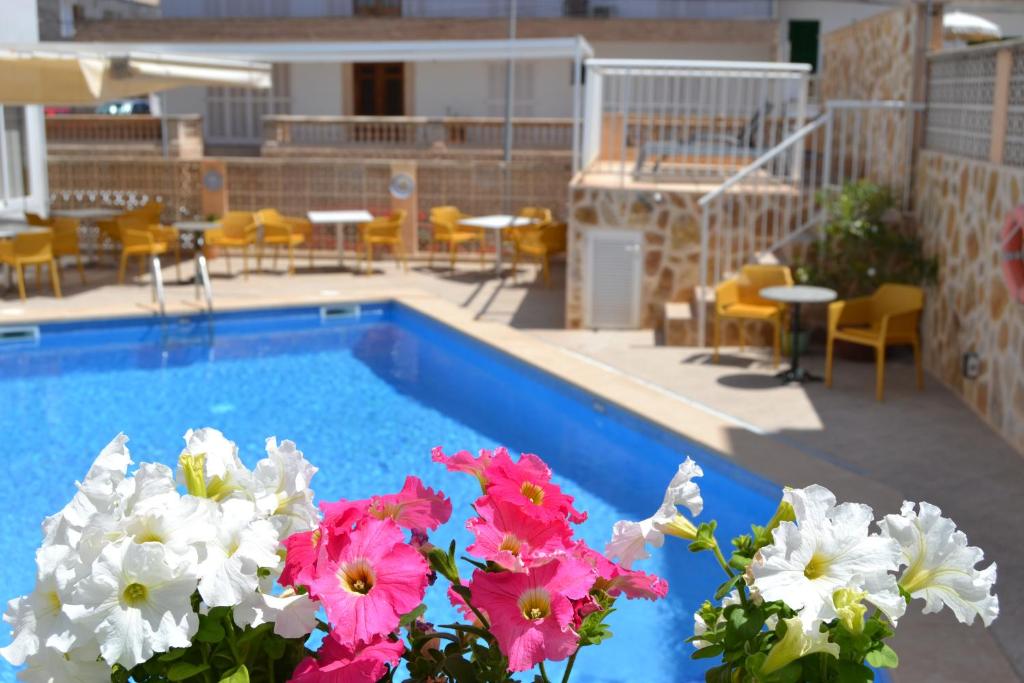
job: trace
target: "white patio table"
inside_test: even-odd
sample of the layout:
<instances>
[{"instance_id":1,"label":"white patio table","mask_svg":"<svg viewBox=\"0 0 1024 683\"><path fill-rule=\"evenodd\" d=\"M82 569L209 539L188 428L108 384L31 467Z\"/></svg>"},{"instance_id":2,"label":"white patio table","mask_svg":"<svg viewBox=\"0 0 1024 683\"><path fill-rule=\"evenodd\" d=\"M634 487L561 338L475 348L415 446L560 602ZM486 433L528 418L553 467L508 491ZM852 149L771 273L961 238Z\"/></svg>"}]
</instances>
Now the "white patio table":
<instances>
[{"instance_id":1,"label":"white patio table","mask_svg":"<svg viewBox=\"0 0 1024 683\"><path fill-rule=\"evenodd\" d=\"M817 304L831 302L837 298L837 292L828 288L804 285L794 286L774 286L761 289L759 293L761 297L771 300L791 304L793 308L791 342L791 364L790 368L776 375L785 384L792 382L820 381L821 378L804 371L799 364L799 348L798 337L800 329L800 312L802 304Z\"/></svg>"},{"instance_id":2,"label":"white patio table","mask_svg":"<svg viewBox=\"0 0 1024 683\"><path fill-rule=\"evenodd\" d=\"M468 227L478 228L494 232L496 239L495 273L501 274L502 266L502 231L507 228L524 227L536 223L536 219L500 214L463 218L458 224Z\"/></svg>"},{"instance_id":3,"label":"white patio table","mask_svg":"<svg viewBox=\"0 0 1024 683\"><path fill-rule=\"evenodd\" d=\"M335 228L339 267L343 267L345 230L348 226L364 224L373 220L374 216L368 210L324 210L307 212L307 216L312 224L333 224Z\"/></svg>"}]
</instances>

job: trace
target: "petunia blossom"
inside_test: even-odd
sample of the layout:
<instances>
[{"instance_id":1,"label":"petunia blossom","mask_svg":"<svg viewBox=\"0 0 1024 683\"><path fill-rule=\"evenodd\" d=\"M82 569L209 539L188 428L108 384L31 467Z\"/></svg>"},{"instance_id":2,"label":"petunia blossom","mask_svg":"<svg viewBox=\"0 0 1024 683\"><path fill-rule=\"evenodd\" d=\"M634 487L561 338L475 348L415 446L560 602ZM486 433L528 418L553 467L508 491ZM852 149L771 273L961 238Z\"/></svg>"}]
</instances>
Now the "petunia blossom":
<instances>
[{"instance_id":1,"label":"petunia blossom","mask_svg":"<svg viewBox=\"0 0 1024 683\"><path fill-rule=\"evenodd\" d=\"M798 612L805 632L814 633L821 622L838 617L832 597L836 590L846 588L864 591L866 600L876 605L894 622L905 610L905 602L900 598L894 576L900 556L899 545L891 539L869 532L873 514L869 506L851 503L836 504L835 496L826 488L814 485L804 489L791 489L787 493L795 512L796 522L782 522L773 532L773 543L761 549L755 556L749 568L752 590L768 601L781 600Z\"/></svg>"},{"instance_id":2,"label":"petunia blossom","mask_svg":"<svg viewBox=\"0 0 1024 683\"><path fill-rule=\"evenodd\" d=\"M961 623L970 625L978 615L987 627L999 614L998 596L991 592L996 580L996 564L992 563L982 569L975 568L985 558L980 548L969 546L966 535L958 529L952 520L942 516L940 508L925 502L919 503L916 511L914 503L907 501L902 504L900 515L889 514L879 523L883 536L895 539L901 547L901 566L907 566L899 580L900 587L912 596L925 599L924 614L937 612L947 605Z\"/></svg>"},{"instance_id":3,"label":"petunia blossom","mask_svg":"<svg viewBox=\"0 0 1024 683\"><path fill-rule=\"evenodd\" d=\"M404 528L412 530L435 530L450 519L452 511L451 502L442 493L426 487L419 478L411 475L406 478L402 489L399 493L372 497L367 510L367 514L378 519L391 519Z\"/></svg>"},{"instance_id":4,"label":"petunia blossom","mask_svg":"<svg viewBox=\"0 0 1024 683\"><path fill-rule=\"evenodd\" d=\"M159 543L138 544L126 538L106 547L93 565L90 574L77 583L69 602L62 607L81 637L97 637L101 657L110 665L117 663L130 668L147 660L155 653L164 652L174 647L187 647L198 626L198 619L191 606L191 595L196 590L197 576L192 562L173 553Z\"/></svg>"},{"instance_id":5,"label":"petunia blossom","mask_svg":"<svg viewBox=\"0 0 1024 683\"><path fill-rule=\"evenodd\" d=\"M668 583L660 577L637 570L628 569L612 561L588 546L580 540L573 549L573 555L593 568L597 578L595 586L614 598L624 594L629 599L641 598L651 600L663 599L668 593Z\"/></svg>"},{"instance_id":6,"label":"petunia blossom","mask_svg":"<svg viewBox=\"0 0 1024 683\"><path fill-rule=\"evenodd\" d=\"M573 498L565 493L555 484L551 483L551 471L540 458L532 454L522 453L518 461L513 461L506 451L499 450L484 474L488 484L485 492L494 500L502 500L521 506L531 515L548 521L567 520L577 524L585 522L587 515L573 508Z\"/></svg>"},{"instance_id":7,"label":"petunia blossom","mask_svg":"<svg viewBox=\"0 0 1024 683\"><path fill-rule=\"evenodd\" d=\"M649 558L650 554L647 550L647 546L660 547L664 544L664 533L655 527L653 519L649 519L638 522L620 520L614 524L612 539L606 544L605 555L612 560L618 559L619 563L627 569L631 568L634 562Z\"/></svg>"},{"instance_id":8,"label":"petunia blossom","mask_svg":"<svg viewBox=\"0 0 1024 683\"><path fill-rule=\"evenodd\" d=\"M276 551L279 543L277 532L268 520L256 518L255 506L247 500L234 499L223 502L215 526L215 535L205 546L205 558L198 567L199 575L198 590L206 605L213 607L234 605L258 588L258 572L260 568L275 568L281 560Z\"/></svg>"},{"instance_id":9,"label":"petunia blossom","mask_svg":"<svg viewBox=\"0 0 1024 683\"><path fill-rule=\"evenodd\" d=\"M80 571L76 564L73 549L66 546L51 545L39 548L36 553L37 577L35 588L31 594L10 601L3 620L12 626L12 643L0 649L0 655L13 665L20 666L28 658L47 646L66 653L73 644L72 625L62 610L63 597Z\"/></svg>"},{"instance_id":10,"label":"petunia blossom","mask_svg":"<svg viewBox=\"0 0 1024 683\"><path fill-rule=\"evenodd\" d=\"M252 476L253 493L257 508L262 515L266 516L283 537L295 532L309 530L318 523L317 508L312 504L313 492L310 486L312 477L317 473L317 468L307 461L292 441L284 440L279 445L273 436L266 440L266 456L257 463Z\"/></svg>"},{"instance_id":11,"label":"petunia blossom","mask_svg":"<svg viewBox=\"0 0 1024 683\"><path fill-rule=\"evenodd\" d=\"M491 451L481 449L478 456L473 456L470 452L463 450L449 456L444 454L442 447L438 446L431 451L433 461L445 465L449 471L463 472L473 475L478 481L483 491L488 484L485 472L492 462L494 455ZM499 448L494 452L507 454L506 449Z\"/></svg>"},{"instance_id":12,"label":"petunia blossom","mask_svg":"<svg viewBox=\"0 0 1024 683\"><path fill-rule=\"evenodd\" d=\"M590 567L573 558L560 558L530 569L526 572L485 572L475 569L470 586L472 603L488 615L492 632L509 661L509 669L514 672L527 670L545 660L561 661L574 653L578 646L578 635L573 627L575 613L572 601L585 598L597 578Z\"/></svg>"},{"instance_id":13,"label":"petunia blossom","mask_svg":"<svg viewBox=\"0 0 1024 683\"><path fill-rule=\"evenodd\" d=\"M289 683L375 683L387 673L389 667L395 667L406 649L401 641L379 636L363 646L357 647L340 643L330 636L324 639L315 657L308 657L299 663Z\"/></svg>"},{"instance_id":14,"label":"petunia blossom","mask_svg":"<svg viewBox=\"0 0 1024 683\"><path fill-rule=\"evenodd\" d=\"M110 666L96 657L96 650L91 647L79 647L65 653L50 647L43 647L39 652L29 657L25 663L25 667L18 675L19 679L28 683L109 683L111 676Z\"/></svg>"},{"instance_id":15,"label":"petunia blossom","mask_svg":"<svg viewBox=\"0 0 1024 683\"><path fill-rule=\"evenodd\" d=\"M370 642L374 637L392 632L398 625L401 616L418 606L422 601L428 581L429 566L421 554L404 542L404 534L394 521L368 518L346 537L340 537L326 546L322 557L317 561L315 574L309 592L322 602L339 642L349 645Z\"/></svg>"},{"instance_id":16,"label":"petunia blossom","mask_svg":"<svg viewBox=\"0 0 1024 683\"><path fill-rule=\"evenodd\" d=\"M544 561L553 554L566 551L570 547L572 531L565 520L544 520L531 515L530 511L518 505L484 496L475 503L479 517L468 520L466 525L476 538L475 542L467 547L467 552L488 561L492 561L511 571L519 571L533 564Z\"/></svg>"},{"instance_id":17,"label":"petunia blossom","mask_svg":"<svg viewBox=\"0 0 1024 683\"><path fill-rule=\"evenodd\" d=\"M763 663L760 673L764 675L768 675L805 656L816 653L823 653L839 659L840 648L838 644L829 642L829 634L816 629L808 632L803 629L800 618L795 617L784 620L786 627L786 632L772 647Z\"/></svg>"},{"instance_id":18,"label":"petunia blossom","mask_svg":"<svg viewBox=\"0 0 1024 683\"><path fill-rule=\"evenodd\" d=\"M315 569L315 563L319 553L319 546L322 533L322 529L318 528L311 531L299 532L293 534L283 541L285 549L285 562L278 582L283 586L308 586L312 581Z\"/></svg>"}]
</instances>

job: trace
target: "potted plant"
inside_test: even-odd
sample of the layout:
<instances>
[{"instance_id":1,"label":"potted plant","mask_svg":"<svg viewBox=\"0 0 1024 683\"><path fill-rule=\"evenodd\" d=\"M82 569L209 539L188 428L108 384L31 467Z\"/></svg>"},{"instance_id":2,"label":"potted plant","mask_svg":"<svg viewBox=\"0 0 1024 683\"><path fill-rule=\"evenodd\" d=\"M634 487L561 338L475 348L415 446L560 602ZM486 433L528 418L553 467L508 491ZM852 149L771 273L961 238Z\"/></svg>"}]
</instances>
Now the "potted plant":
<instances>
[{"instance_id":1,"label":"potted plant","mask_svg":"<svg viewBox=\"0 0 1024 683\"><path fill-rule=\"evenodd\" d=\"M921 241L903 218L889 189L863 180L845 185L841 190L823 190L818 197L826 214L822 239L808 248L803 262L794 269L794 276L798 283L827 287L837 291L839 299L870 295L882 283L930 284L935 281L938 267L936 259L924 255ZM836 351L844 354L861 351L861 347L840 345Z\"/></svg>"}]
</instances>

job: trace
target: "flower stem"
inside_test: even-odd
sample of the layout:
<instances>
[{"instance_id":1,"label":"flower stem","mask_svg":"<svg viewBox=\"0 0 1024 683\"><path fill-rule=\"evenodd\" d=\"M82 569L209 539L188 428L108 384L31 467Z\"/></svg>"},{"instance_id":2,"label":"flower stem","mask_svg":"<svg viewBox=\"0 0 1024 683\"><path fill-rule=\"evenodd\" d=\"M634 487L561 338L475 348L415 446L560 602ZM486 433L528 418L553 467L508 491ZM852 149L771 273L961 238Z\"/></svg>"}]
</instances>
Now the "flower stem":
<instances>
[{"instance_id":1,"label":"flower stem","mask_svg":"<svg viewBox=\"0 0 1024 683\"><path fill-rule=\"evenodd\" d=\"M572 654L569 659L562 679L562 683L568 683L573 666L576 658L578 654L579 650L578 650Z\"/></svg>"},{"instance_id":2,"label":"flower stem","mask_svg":"<svg viewBox=\"0 0 1024 683\"><path fill-rule=\"evenodd\" d=\"M546 683L550 683L550 679L548 677L544 666L544 662L542 660L539 664L539 669L542 679Z\"/></svg>"},{"instance_id":3,"label":"flower stem","mask_svg":"<svg viewBox=\"0 0 1024 683\"><path fill-rule=\"evenodd\" d=\"M716 559L722 568L729 577L732 578L736 575L729 566L722 553L716 540L711 548Z\"/></svg>"}]
</instances>

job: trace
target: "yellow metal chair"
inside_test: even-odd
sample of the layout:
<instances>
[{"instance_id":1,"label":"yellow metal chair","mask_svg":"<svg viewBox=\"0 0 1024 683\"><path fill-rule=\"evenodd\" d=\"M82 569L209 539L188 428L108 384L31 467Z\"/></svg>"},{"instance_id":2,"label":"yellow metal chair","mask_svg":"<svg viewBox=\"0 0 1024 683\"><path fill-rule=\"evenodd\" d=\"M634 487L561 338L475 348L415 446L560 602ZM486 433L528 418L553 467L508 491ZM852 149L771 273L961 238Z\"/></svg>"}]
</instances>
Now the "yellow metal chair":
<instances>
[{"instance_id":1,"label":"yellow metal chair","mask_svg":"<svg viewBox=\"0 0 1024 683\"><path fill-rule=\"evenodd\" d=\"M262 210L255 213L256 223L261 227L263 234L257 248L257 269L261 270L263 247L268 246L274 246L273 267L276 268L278 253L282 246L287 247L289 264L287 273L292 276L295 272L294 261L294 248L305 241L305 235L296 231L291 224L279 218L280 214L273 210Z\"/></svg>"},{"instance_id":2,"label":"yellow metal chair","mask_svg":"<svg viewBox=\"0 0 1024 683\"><path fill-rule=\"evenodd\" d=\"M750 320L768 322L773 326L773 359L775 366L779 364L781 353L781 336L785 313L785 304L764 299L759 294L761 289L771 286L792 286L794 283L790 269L784 265L743 265L738 277L719 283L715 289L715 315L713 335L714 350L713 361L718 363L722 322L725 318L739 320L740 349L745 346L744 323Z\"/></svg>"},{"instance_id":3,"label":"yellow metal chair","mask_svg":"<svg viewBox=\"0 0 1024 683\"><path fill-rule=\"evenodd\" d=\"M50 219L49 223L53 234L53 255L58 260L64 256L74 256L82 284L86 283L85 273L81 256L79 233L80 221L74 218L63 217Z\"/></svg>"},{"instance_id":4,"label":"yellow metal chair","mask_svg":"<svg viewBox=\"0 0 1024 683\"><path fill-rule=\"evenodd\" d=\"M516 273L521 255L534 256L541 262L545 286L550 287L550 256L565 252L567 243L567 227L565 223L557 223L547 222L538 227L519 229L513 240L515 251L513 263L513 273Z\"/></svg>"},{"instance_id":5,"label":"yellow metal chair","mask_svg":"<svg viewBox=\"0 0 1024 683\"><path fill-rule=\"evenodd\" d=\"M227 211L220 220L220 227L206 231L205 240L207 246L224 250L228 274L231 275L230 249L238 249L242 252L243 266L243 277L247 278L249 272L248 263L249 248L257 244L259 228L255 221L252 213L240 211Z\"/></svg>"},{"instance_id":6,"label":"yellow metal chair","mask_svg":"<svg viewBox=\"0 0 1024 683\"><path fill-rule=\"evenodd\" d=\"M908 345L913 348L915 364L917 388L923 390L923 374L918 326L920 315L923 308L924 294L922 289L916 286L896 284L883 284L871 296L833 302L829 305L825 384L831 388L835 340L872 347L875 351L876 363L876 399L882 402L884 395L885 354L887 346Z\"/></svg>"},{"instance_id":7,"label":"yellow metal chair","mask_svg":"<svg viewBox=\"0 0 1024 683\"><path fill-rule=\"evenodd\" d=\"M24 268L31 265L35 266L37 288L41 283L41 270L44 265L49 267L54 294L57 298L61 297L59 278L56 261L53 254L53 232L48 230L37 232L27 232L16 235L13 239L0 241L0 263L4 263L15 270L18 283L19 295L22 302L27 299L26 293Z\"/></svg>"},{"instance_id":8,"label":"yellow metal chair","mask_svg":"<svg viewBox=\"0 0 1024 683\"><path fill-rule=\"evenodd\" d=\"M286 224L291 227L293 233L302 235L306 244L309 249L308 255L310 269L314 264L313 251L312 247L313 225L307 218L283 215L274 208L265 208L257 212L273 222Z\"/></svg>"},{"instance_id":9,"label":"yellow metal chair","mask_svg":"<svg viewBox=\"0 0 1024 683\"><path fill-rule=\"evenodd\" d=\"M438 244L447 243L450 257L450 268L454 270L457 254L457 246L476 241L479 245L479 253L481 266L484 262L483 239L483 229L460 226L459 220L470 217L453 206L440 206L431 208L430 215L430 222L433 229L433 235L428 264L432 268L434 253Z\"/></svg>"},{"instance_id":10,"label":"yellow metal chair","mask_svg":"<svg viewBox=\"0 0 1024 683\"><path fill-rule=\"evenodd\" d=\"M124 284L128 261L129 257L139 257L139 274L144 271L147 260L166 254L168 247L164 241L159 240L154 232L150 230L144 219L139 217L122 217L117 220L119 234L122 246L118 276L118 284Z\"/></svg>"},{"instance_id":11,"label":"yellow metal chair","mask_svg":"<svg viewBox=\"0 0 1024 683\"><path fill-rule=\"evenodd\" d=\"M386 245L392 249L396 262L400 261L404 271L408 269L405 248L401 234L401 230L407 214L405 210L399 209L392 212L389 216L378 218L361 226L362 241L365 247L366 274L372 273L373 249L375 245Z\"/></svg>"}]
</instances>

